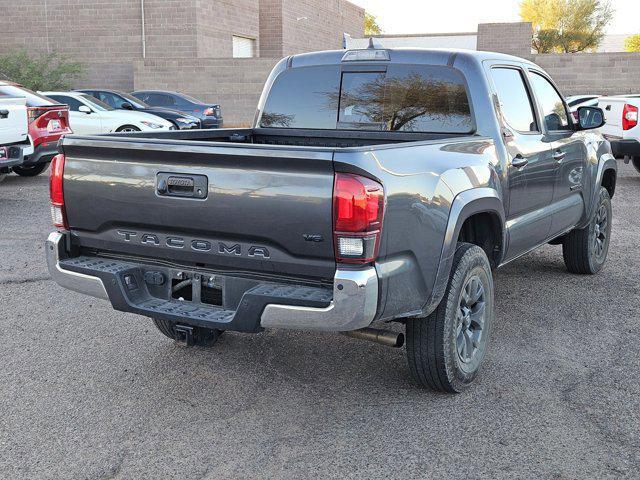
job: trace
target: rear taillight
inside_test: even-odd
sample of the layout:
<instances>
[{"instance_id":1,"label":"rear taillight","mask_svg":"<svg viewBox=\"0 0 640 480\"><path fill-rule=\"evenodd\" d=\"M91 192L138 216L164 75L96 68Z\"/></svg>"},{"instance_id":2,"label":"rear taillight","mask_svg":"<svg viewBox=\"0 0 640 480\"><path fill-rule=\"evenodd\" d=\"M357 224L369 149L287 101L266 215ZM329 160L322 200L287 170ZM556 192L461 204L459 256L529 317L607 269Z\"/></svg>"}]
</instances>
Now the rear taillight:
<instances>
[{"instance_id":1,"label":"rear taillight","mask_svg":"<svg viewBox=\"0 0 640 480\"><path fill-rule=\"evenodd\" d=\"M334 230L334 244L336 261L347 263L368 263L374 261L378 254L384 211L384 190L382 185L368 178L356 175L343 173L336 173L335 177L333 198Z\"/></svg>"},{"instance_id":2,"label":"rear taillight","mask_svg":"<svg viewBox=\"0 0 640 480\"><path fill-rule=\"evenodd\" d=\"M211 107L207 108L206 108L203 113L207 116L214 116L215 114L215 109Z\"/></svg>"},{"instance_id":3,"label":"rear taillight","mask_svg":"<svg viewBox=\"0 0 640 480\"><path fill-rule=\"evenodd\" d=\"M635 127L638 123L638 109L636 106L625 104L623 109L622 120L622 127L625 131Z\"/></svg>"},{"instance_id":4,"label":"rear taillight","mask_svg":"<svg viewBox=\"0 0 640 480\"><path fill-rule=\"evenodd\" d=\"M53 159L51 163L50 180L50 197L52 221L55 227L59 228L68 229L64 202L63 183L63 178L65 158L63 154L58 154Z\"/></svg>"},{"instance_id":5,"label":"rear taillight","mask_svg":"<svg viewBox=\"0 0 640 480\"><path fill-rule=\"evenodd\" d=\"M30 108L27 108L28 119L28 123L31 124L47 112L47 109L43 109L32 107L28 107Z\"/></svg>"}]
</instances>

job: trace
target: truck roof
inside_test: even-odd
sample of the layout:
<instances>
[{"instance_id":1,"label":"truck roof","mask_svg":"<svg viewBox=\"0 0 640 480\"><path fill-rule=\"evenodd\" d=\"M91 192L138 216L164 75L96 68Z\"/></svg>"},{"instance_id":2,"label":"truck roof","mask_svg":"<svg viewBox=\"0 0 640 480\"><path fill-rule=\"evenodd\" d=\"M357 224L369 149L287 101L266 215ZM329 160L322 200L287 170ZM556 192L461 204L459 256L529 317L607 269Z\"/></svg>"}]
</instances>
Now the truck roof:
<instances>
[{"instance_id":1,"label":"truck roof","mask_svg":"<svg viewBox=\"0 0 640 480\"><path fill-rule=\"evenodd\" d=\"M332 50L299 54L291 56L289 62L290 66L295 67L337 64L341 63L346 52L368 50L388 51L391 61L398 63L448 64L452 57L466 58L479 63L488 60L503 60L510 63L523 63L534 66L534 63L526 59L502 53L468 50L464 49L408 48L372 48L366 49ZM376 61L367 61L367 63L383 63L388 60L378 60Z\"/></svg>"}]
</instances>

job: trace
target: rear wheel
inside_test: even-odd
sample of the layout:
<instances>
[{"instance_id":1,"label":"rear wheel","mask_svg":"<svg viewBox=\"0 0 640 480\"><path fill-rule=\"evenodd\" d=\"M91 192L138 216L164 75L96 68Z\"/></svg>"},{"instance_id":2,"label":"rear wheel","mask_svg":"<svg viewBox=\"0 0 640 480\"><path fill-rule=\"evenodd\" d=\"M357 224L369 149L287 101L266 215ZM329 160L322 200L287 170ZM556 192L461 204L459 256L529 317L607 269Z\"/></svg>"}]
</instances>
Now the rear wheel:
<instances>
[{"instance_id":1,"label":"rear wheel","mask_svg":"<svg viewBox=\"0 0 640 480\"><path fill-rule=\"evenodd\" d=\"M564 237L563 244L563 256L566 267L571 273L586 274L594 274L601 270L606 260L610 240L612 221L612 210L610 197L606 188L601 187L598 196L595 213L590 223L585 228L573 230Z\"/></svg>"},{"instance_id":2,"label":"rear wheel","mask_svg":"<svg viewBox=\"0 0 640 480\"><path fill-rule=\"evenodd\" d=\"M12 171L21 176L28 177L34 177L42 173L47 168L49 164L45 162L46 163L41 163L30 165L16 166L12 168Z\"/></svg>"},{"instance_id":3,"label":"rear wheel","mask_svg":"<svg viewBox=\"0 0 640 480\"><path fill-rule=\"evenodd\" d=\"M222 330L204 328L200 327L186 327L190 330L192 345L206 347L214 345L222 334ZM174 322L166 320L154 318L153 321L155 325L162 334L175 341L185 341L184 334L184 330L180 330L180 326Z\"/></svg>"},{"instance_id":4,"label":"rear wheel","mask_svg":"<svg viewBox=\"0 0 640 480\"><path fill-rule=\"evenodd\" d=\"M408 365L413 377L420 385L439 391L455 393L464 390L475 380L485 356L492 327L494 313L493 304L494 298L493 283L489 261L483 249L475 245L464 243L459 243L455 254L449 281L444 297L434 312L426 318L408 320L406 324L407 355Z\"/></svg>"},{"instance_id":5,"label":"rear wheel","mask_svg":"<svg viewBox=\"0 0 640 480\"><path fill-rule=\"evenodd\" d=\"M6 178L7 174L0 173L0 183Z\"/></svg>"},{"instance_id":6,"label":"rear wheel","mask_svg":"<svg viewBox=\"0 0 640 480\"><path fill-rule=\"evenodd\" d=\"M640 157L633 157L632 159L632 163L635 169L640 173Z\"/></svg>"}]
</instances>

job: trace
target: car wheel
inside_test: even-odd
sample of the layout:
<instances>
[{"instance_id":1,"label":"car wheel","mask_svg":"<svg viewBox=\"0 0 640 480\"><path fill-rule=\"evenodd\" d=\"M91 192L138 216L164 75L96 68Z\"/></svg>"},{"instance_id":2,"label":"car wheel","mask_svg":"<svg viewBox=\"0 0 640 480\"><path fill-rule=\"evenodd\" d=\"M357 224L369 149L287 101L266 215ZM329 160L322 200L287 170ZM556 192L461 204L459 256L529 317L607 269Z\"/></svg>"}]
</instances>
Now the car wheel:
<instances>
[{"instance_id":1,"label":"car wheel","mask_svg":"<svg viewBox=\"0 0 640 480\"><path fill-rule=\"evenodd\" d=\"M137 127L130 125L126 125L117 129L116 132L120 133L131 132L139 132L142 130Z\"/></svg>"},{"instance_id":2,"label":"car wheel","mask_svg":"<svg viewBox=\"0 0 640 480\"><path fill-rule=\"evenodd\" d=\"M422 386L438 391L455 393L463 390L471 385L477 376L486 354L494 316L494 290L490 264L486 254L482 248L468 243L459 243L455 253L450 277L444 296L435 311L426 318L410 319L406 322L407 357L409 369L416 382Z\"/></svg>"},{"instance_id":3,"label":"car wheel","mask_svg":"<svg viewBox=\"0 0 640 480\"><path fill-rule=\"evenodd\" d=\"M640 172L640 157L633 157L632 159L632 163L634 167L639 174Z\"/></svg>"},{"instance_id":4,"label":"car wheel","mask_svg":"<svg viewBox=\"0 0 640 480\"><path fill-rule=\"evenodd\" d=\"M5 180L5 179L7 176L7 174L0 174L0 183Z\"/></svg>"},{"instance_id":5,"label":"car wheel","mask_svg":"<svg viewBox=\"0 0 640 480\"><path fill-rule=\"evenodd\" d=\"M32 165L28 165L18 166L12 167L12 171L21 176L26 177L34 177L40 174L47 169L49 164L45 162L46 163L40 163Z\"/></svg>"},{"instance_id":6,"label":"car wheel","mask_svg":"<svg viewBox=\"0 0 640 480\"><path fill-rule=\"evenodd\" d=\"M194 346L208 347L214 345L224 332L223 330L211 329L199 327L191 327L191 345ZM176 329L176 322L155 318L153 320L155 325L162 334L175 341L183 341L185 340Z\"/></svg>"},{"instance_id":7,"label":"car wheel","mask_svg":"<svg viewBox=\"0 0 640 480\"><path fill-rule=\"evenodd\" d=\"M601 187L599 193L594 215L590 223L582 229L574 229L563 238L563 256L566 267L571 273L586 274L594 274L600 271L606 261L610 240L612 221L612 213L611 200L607 188Z\"/></svg>"}]
</instances>

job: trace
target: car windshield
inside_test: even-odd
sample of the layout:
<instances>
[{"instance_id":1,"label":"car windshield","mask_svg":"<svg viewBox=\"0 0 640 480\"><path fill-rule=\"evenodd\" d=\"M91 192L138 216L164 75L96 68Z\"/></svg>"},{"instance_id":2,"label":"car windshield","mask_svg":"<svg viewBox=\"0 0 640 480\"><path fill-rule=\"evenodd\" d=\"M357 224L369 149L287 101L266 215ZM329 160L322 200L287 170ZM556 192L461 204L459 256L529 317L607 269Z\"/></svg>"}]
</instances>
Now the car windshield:
<instances>
[{"instance_id":1,"label":"car windshield","mask_svg":"<svg viewBox=\"0 0 640 480\"><path fill-rule=\"evenodd\" d=\"M29 107L41 107L45 106L58 105L59 103L54 100L25 88L13 85L0 85L0 96L6 96L26 98L26 105Z\"/></svg>"},{"instance_id":2,"label":"car windshield","mask_svg":"<svg viewBox=\"0 0 640 480\"><path fill-rule=\"evenodd\" d=\"M83 101L89 104L97 111L112 111L116 109L90 95L86 94L80 94Z\"/></svg>"},{"instance_id":3,"label":"car windshield","mask_svg":"<svg viewBox=\"0 0 640 480\"><path fill-rule=\"evenodd\" d=\"M126 93L119 93L120 96L124 98L135 107L144 109L151 108L151 106L138 98Z\"/></svg>"}]
</instances>

